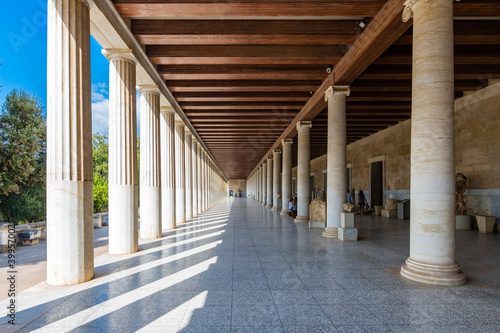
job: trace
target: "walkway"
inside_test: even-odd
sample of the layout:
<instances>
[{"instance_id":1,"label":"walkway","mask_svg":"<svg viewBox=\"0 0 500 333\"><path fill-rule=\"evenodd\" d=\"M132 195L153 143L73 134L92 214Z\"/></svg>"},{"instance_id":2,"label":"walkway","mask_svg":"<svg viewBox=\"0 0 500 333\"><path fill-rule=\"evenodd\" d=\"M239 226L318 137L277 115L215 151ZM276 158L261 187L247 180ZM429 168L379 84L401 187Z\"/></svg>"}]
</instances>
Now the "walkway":
<instances>
[{"instance_id":1,"label":"walkway","mask_svg":"<svg viewBox=\"0 0 500 333\"><path fill-rule=\"evenodd\" d=\"M306 225L296 225L287 218L244 198L228 199L173 231L165 232L161 240L142 242L138 253L123 256L103 255L96 258L96 278L84 284L70 287L49 287L43 283L20 294L18 298L18 324L29 324L21 332L324 332L500 332L500 234L479 235L474 231L457 233L457 259L472 281L463 287L445 288L422 286L407 282L397 276L398 269L408 256L409 222L368 216L355 220L360 233L360 242L346 243L321 237L322 229L308 229ZM16 331L2 324L0 332ZM5 310L7 303L1 302L0 307Z\"/></svg>"}]
</instances>

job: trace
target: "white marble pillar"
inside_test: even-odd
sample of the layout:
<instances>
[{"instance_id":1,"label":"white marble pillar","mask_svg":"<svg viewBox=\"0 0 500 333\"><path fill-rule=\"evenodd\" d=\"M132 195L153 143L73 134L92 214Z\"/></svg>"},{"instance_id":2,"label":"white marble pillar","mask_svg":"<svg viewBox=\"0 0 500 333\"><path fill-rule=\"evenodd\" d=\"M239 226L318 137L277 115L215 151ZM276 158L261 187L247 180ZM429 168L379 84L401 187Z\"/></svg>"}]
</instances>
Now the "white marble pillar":
<instances>
[{"instance_id":1,"label":"white marble pillar","mask_svg":"<svg viewBox=\"0 0 500 333\"><path fill-rule=\"evenodd\" d=\"M114 254L124 254L136 252L138 248L138 188L136 110L136 66L130 50L104 50L103 52L110 61L109 88L109 146L108 195L109 225L109 253Z\"/></svg>"},{"instance_id":2,"label":"white marble pillar","mask_svg":"<svg viewBox=\"0 0 500 333\"><path fill-rule=\"evenodd\" d=\"M281 149L275 149L274 151L273 162L273 203L272 210L277 210L278 204L278 193L280 192L281 188Z\"/></svg>"},{"instance_id":3,"label":"white marble pillar","mask_svg":"<svg viewBox=\"0 0 500 333\"><path fill-rule=\"evenodd\" d=\"M192 216L196 216L198 213L198 163L197 159L198 145L197 141L193 138L192 143L191 151L192 155L192 181L193 179L192 188Z\"/></svg>"},{"instance_id":4,"label":"white marble pillar","mask_svg":"<svg viewBox=\"0 0 500 333\"><path fill-rule=\"evenodd\" d=\"M161 214L162 229L176 229L176 214L175 185L175 113L173 107L169 106L160 108L161 113L160 122L160 139L161 175L161 199L162 205Z\"/></svg>"},{"instance_id":5,"label":"white marble pillar","mask_svg":"<svg viewBox=\"0 0 500 333\"><path fill-rule=\"evenodd\" d=\"M282 139L283 154L283 158L282 185L282 210L280 215L284 215L288 216L289 212L288 207L290 199L292 196L292 147L293 139Z\"/></svg>"},{"instance_id":6,"label":"white marble pillar","mask_svg":"<svg viewBox=\"0 0 500 333\"><path fill-rule=\"evenodd\" d=\"M327 187L326 191L327 195L327 224L323 236L329 238L338 238L338 229L341 225L341 213L344 213L343 204L347 202L347 175L346 168L347 164L346 117L346 98L349 94L349 86L331 86L325 93L325 99L328 103L328 134L327 157Z\"/></svg>"},{"instance_id":7,"label":"white marble pillar","mask_svg":"<svg viewBox=\"0 0 500 333\"><path fill-rule=\"evenodd\" d=\"M262 176L263 180L262 184L263 196L261 205L266 206L267 200L267 180L268 172L267 174L268 165L267 160L263 162L262 172Z\"/></svg>"},{"instance_id":8,"label":"white marble pillar","mask_svg":"<svg viewBox=\"0 0 500 333\"><path fill-rule=\"evenodd\" d=\"M454 100L453 7L453 0L438 0L426 1L418 0L406 3L403 19L408 20L413 12L413 52L412 97L411 149L410 242L410 256L401 270L401 275L409 279L423 283L448 286L465 284L466 279L455 259L455 207Z\"/></svg>"},{"instance_id":9,"label":"white marble pillar","mask_svg":"<svg viewBox=\"0 0 500 333\"><path fill-rule=\"evenodd\" d=\"M141 94L140 117L141 138L140 143L141 158L140 159L140 205L141 209L140 230L140 238L147 239L161 238L162 234L161 219L161 194L160 171L160 93L157 86L139 86L139 90Z\"/></svg>"},{"instance_id":10,"label":"white marble pillar","mask_svg":"<svg viewBox=\"0 0 500 333\"><path fill-rule=\"evenodd\" d=\"M266 182L267 186L266 193L267 193L266 200L266 207L271 208L272 208L273 192L273 156L269 156L267 162L267 169Z\"/></svg>"},{"instance_id":11,"label":"white marble pillar","mask_svg":"<svg viewBox=\"0 0 500 333\"><path fill-rule=\"evenodd\" d=\"M186 131L185 136L185 178L186 208L186 220L192 219L193 215L193 192L192 155L192 136L190 132Z\"/></svg>"},{"instance_id":12,"label":"white marble pillar","mask_svg":"<svg viewBox=\"0 0 500 333\"><path fill-rule=\"evenodd\" d=\"M310 129L312 125L311 121L302 121L297 123L298 137L298 157L297 180L297 216L294 222L309 222L309 212L310 194L311 190L310 185Z\"/></svg>"},{"instance_id":13,"label":"white marble pillar","mask_svg":"<svg viewBox=\"0 0 500 333\"><path fill-rule=\"evenodd\" d=\"M47 244L47 284L57 286L77 284L90 280L94 275L93 209L91 99L90 54L90 29L89 6L88 1L70 0L49 0L47 17L48 29L47 92Z\"/></svg>"},{"instance_id":14,"label":"white marble pillar","mask_svg":"<svg viewBox=\"0 0 500 333\"><path fill-rule=\"evenodd\" d=\"M197 208L198 214L201 214L203 210L202 205L202 200L203 202L202 195L203 188L202 177L203 173L202 162L202 148L200 144L198 144L197 151L197 166L198 172L197 176L198 180L197 181L198 187L197 191L198 201L198 206Z\"/></svg>"},{"instance_id":15,"label":"white marble pillar","mask_svg":"<svg viewBox=\"0 0 500 333\"><path fill-rule=\"evenodd\" d=\"M207 208L207 204L206 187L206 154L204 150L202 150L202 196L202 209L204 212Z\"/></svg>"},{"instance_id":16,"label":"white marble pillar","mask_svg":"<svg viewBox=\"0 0 500 333\"><path fill-rule=\"evenodd\" d=\"M186 222L186 204L185 181L185 124L181 121L175 121L175 163L176 185L176 225Z\"/></svg>"}]
</instances>

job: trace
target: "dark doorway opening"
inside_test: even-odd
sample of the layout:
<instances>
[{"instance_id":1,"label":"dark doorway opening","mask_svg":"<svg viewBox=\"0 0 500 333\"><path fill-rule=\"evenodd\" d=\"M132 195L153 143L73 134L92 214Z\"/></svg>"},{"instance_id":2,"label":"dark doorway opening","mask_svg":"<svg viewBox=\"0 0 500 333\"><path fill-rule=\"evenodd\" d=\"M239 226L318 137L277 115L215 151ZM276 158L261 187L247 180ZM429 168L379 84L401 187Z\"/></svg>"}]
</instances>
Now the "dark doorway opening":
<instances>
[{"instance_id":1,"label":"dark doorway opening","mask_svg":"<svg viewBox=\"0 0 500 333\"><path fill-rule=\"evenodd\" d=\"M371 176L370 201L370 207L379 206L383 206L383 160L378 162L374 162L370 164L371 172L370 171Z\"/></svg>"}]
</instances>

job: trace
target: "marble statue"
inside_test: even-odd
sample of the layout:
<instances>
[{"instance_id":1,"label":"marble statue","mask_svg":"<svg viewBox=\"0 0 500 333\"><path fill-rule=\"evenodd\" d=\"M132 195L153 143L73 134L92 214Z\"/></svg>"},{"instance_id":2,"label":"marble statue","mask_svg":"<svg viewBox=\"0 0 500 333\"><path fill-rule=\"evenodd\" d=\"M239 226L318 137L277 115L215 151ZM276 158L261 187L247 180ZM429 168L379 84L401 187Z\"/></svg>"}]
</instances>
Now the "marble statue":
<instances>
[{"instance_id":1,"label":"marble statue","mask_svg":"<svg viewBox=\"0 0 500 333\"><path fill-rule=\"evenodd\" d=\"M315 198L311 203L309 209L310 221L321 222L326 222L326 202L320 198Z\"/></svg>"},{"instance_id":2,"label":"marble statue","mask_svg":"<svg viewBox=\"0 0 500 333\"><path fill-rule=\"evenodd\" d=\"M343 204L343 209L348 213L350 213L354 207L354 204L350 203L347 203Z\"/></svg>"},{"instance_id":3,"label":"marble statue","mask_svg":"<svg viewBox=\"0 0 500 333\"><path fill-rule=\"evenodd\" d=\"M456 184L455 182L456 196L456 215L465 215L467 212L466 202L465 201L463 195L466 189L466 185L467 177L461 173L457 173L455 176Z\"/></svg>"}]
</instances>

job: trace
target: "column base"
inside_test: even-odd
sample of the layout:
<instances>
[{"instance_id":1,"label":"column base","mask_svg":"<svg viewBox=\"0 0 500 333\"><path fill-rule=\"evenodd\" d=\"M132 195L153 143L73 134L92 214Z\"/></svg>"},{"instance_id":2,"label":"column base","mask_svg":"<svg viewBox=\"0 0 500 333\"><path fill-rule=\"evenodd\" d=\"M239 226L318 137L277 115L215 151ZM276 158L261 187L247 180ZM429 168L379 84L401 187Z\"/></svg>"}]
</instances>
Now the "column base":
<instances>
[{"instance_id":1,"label":"column base","mask_svg":"<svg viewBox=\"0 0 500 333\"><path fill-rule=\"evenodd\" d=\"M276 211L277 209L277 207L276 206L272 206L271 210Z\"/></svg>"},{"instance_id":2,"label":"column base","mask_svg":"<svg viewBox=\"0 0 500 333\"><path fill-rule=\"evenodd\" d=\"M267 204L266 207L268 208L272 208L272 205L271 204Z\"/></svg>"},{"instance_id":3,"label":"column base","mask_svg":"<svg viewBox=\"0 0 500 333\"><path fill-rule=\"evenodd\" d=\"M294 220L294 222L299 223L309 223L309 216L303 216L297 215L297 216Z\"/></svg>"},{"instance_id":4,"label":"column base","mask_svg":"<svg viewBox=\"0 0 500 333\"><path fill-rule=\"evenodd\" d=\"M289 210L282 210L280 213L280 215L287 216L289 215Z\"/></svg>"},{"instance_id":5,"label":"column base","mask_svg":"<svg viewBox=\"0 0 500 333\"><path fill-rule=\"evenodd\" d=\"M326 227L324 232L322 234L323 237L330 238L338 238L338 227Z\"/></svg>"},{"instance_id":6,"label":"column base","mask_svg":"<svg viewBox=\"0 0 500 333\"><path fill-rule=\"evenodd\" d=\"M403 277L421 283L443 286L456 286L465 284L467 281L465 274L461 272L460 266L456 263L452 265L436 265L419 262L409 257L401 268L400 272Z\"/></svg>"}]
</instances>

